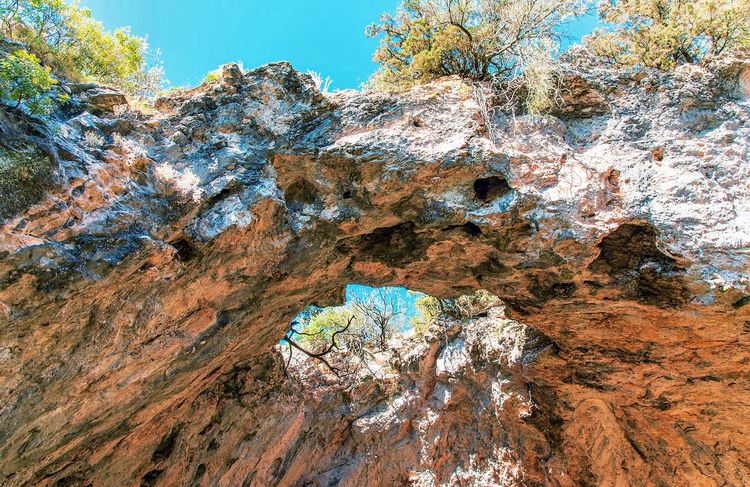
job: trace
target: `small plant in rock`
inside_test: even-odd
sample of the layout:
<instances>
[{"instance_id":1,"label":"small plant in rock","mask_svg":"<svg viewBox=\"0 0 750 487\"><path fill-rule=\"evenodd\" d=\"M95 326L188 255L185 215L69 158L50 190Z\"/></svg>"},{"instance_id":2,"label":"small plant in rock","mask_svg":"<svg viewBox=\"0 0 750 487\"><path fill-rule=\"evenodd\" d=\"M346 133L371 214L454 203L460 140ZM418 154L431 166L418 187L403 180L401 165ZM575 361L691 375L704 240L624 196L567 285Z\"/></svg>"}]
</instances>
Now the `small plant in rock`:
<instances>
[{"instance_id":1,"label":"small plant in rock","mask_svg":"<svg viewBox=\"0 0 750 487\"><path fill-rule=\"evenodd\" d=\"M333 80L327 76L324 79L322 74L312 70L308 70L307 73L313 80L318 90L323 93L328 93Z\"/></svg>"},{"instance_id":2,"label":"small plant in rock","mask_svg":"<svg viewBox=\"0 0 750 487\"><path fill-rule=\"evenodd\" d=\"M496 296L485 290L480 289L470 295L466 295L453 299L440 299L429 296L422 297L416 301L417 314L411 321L416 330L420 334L425 334L430 325L436 321L442 314L457 319L475 318L482 315L492 308L501 305L502 301Z\"/></svg>"},{"instance_id":3,"label":"small plant in rock","mask_svg":"<svg viewBox=\"0 0 750 487\"><path fill-rule=\"evenodd\" d=\"M110 149L124 157L125 161L129 167L139 167L150 162L146 148L139 142L130 138L126 137L119 133L116 132L112 134L113 143Z\"/></svg>"},{"instance_id":4,"label":"small plant in rock","mask_svg":"<svg viewBox=\"0 0 750 487\"><path fill-rule=\"evenodd\" d=\"M99 134L93 131L88 131L84 133L84 141L86 145L92 148L99 148L103 146L105 142L104 138Z\"/></svg>"},{"instance_id":5,"label":"small plant in rock","mask_svg":"<svg viewBox=\"0 0 750 487\"><path fill-rule=\"evenodd\" d=\"M129 107L126 103L121 105L115 106L113 110L114 115L118 117L123 117L129 114Z\"/></svg>"},{"instance_id":6,"label":"small plant in rock","mask_svg":"<svg viewBox=\"0 0 750 487\"><path fill-rule=\"evenodd\" d=\"M47 114L52 111L58 99L51 91L52 87L58 82L50 75L50 69L42 66L36 56L24 50L18 50L0 59L0 97L9 101L17 107L24 103L33 114Z\"/></svg>"},{"instance_id":7,"label":"small plant in rock","mask_svg":"<svg viewBox=\"0 0 750 487\"><path fill-rule=\"evenodd\" d=\"M491 308L501 305L502 301L496 296L481 288L470 295L462 296L458 298L444 301L443 306L444 311L450 315L458 319L467 318L475 318L485 313Z\"/></svg>"},{"instance_id":8,"label":"small plant in rock","mask_svg":"<svg viewBox=\"0 0 750 487\"><path fill-rule=\"evenodd\" d=\"M216 82L220 80L222 75L222 71L220 67L218 69L208 72L204 77L202 81L204 83L212 83Z\"/></svg>"}]
</instances>

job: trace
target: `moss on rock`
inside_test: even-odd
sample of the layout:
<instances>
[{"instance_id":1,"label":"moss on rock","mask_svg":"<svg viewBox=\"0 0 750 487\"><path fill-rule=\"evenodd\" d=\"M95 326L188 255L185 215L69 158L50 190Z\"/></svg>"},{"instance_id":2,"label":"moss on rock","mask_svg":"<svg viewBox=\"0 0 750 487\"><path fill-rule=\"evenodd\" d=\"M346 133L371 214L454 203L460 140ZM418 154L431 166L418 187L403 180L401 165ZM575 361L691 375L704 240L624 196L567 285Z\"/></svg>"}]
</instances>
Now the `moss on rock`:
<instances>
[{"instance_id":1,"label":"moss on rock","mask_svg":"<svg viewBox=\"0 0 750 487\"><path fill-rule=\"evenodd\" d=\"M0 220L5 220L25 210L42 199L46 192L53 186L55 165L51 158L38 147L28 144L23 144L13 148L0 145Z\"/></svg>"}]
</instances>

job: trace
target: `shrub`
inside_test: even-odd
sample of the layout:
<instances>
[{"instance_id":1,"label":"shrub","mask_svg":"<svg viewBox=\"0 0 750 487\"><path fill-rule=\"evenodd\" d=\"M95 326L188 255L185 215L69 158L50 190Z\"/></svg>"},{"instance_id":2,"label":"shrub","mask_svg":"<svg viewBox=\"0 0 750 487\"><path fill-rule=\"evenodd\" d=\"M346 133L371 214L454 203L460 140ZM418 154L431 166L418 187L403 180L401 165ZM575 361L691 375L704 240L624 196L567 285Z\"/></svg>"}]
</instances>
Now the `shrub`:
<instances>
[{"instance_id":1,"label":"shrub","mask_svg":"<svg viewBox=\"0 0 750 487\"><path fill-rule=\"evenodd\" d=\"M111 33L105 31L101 23L93 19L89 10L68 5L61 0L0 0L0 35L25 43L41 60L44 64L52 67L53 71L62 73L69 77L95 81L115 86L132 95L141 96L153 96L162 84L163 71L156 52L149 63L150 52L146 39L132 35L127 28L118 29Z\"/></svg>"},{"instance_id":2,"label":"shrub","mask_svg":"<svg viewBox=\"0 0 750 487\"><path fill-rule=\"evenodd\" d=\"M202 82L205 83L212 83L220 80L222 75L222 70L223 69L219 68L218 69L211 71L205 75Z\"/></svg>"},{"instance_id":3,"label":"shrub","mask_svg":"<svg viewBox=\"0 0 750 487\"><path fill-rule=\"evenodd\" d=\"M99 148L103 146L105 141L102 136L93 131L88 131L84 133L84 141L89 147L94 148Z\"/></svg>"},{"instance_id":4,"label":"shrub","mask_svg":"<svg viewBox=\"0 0 750 487\"><path fill-rule=\"evenodd\" d=\"M129 109L130 107L126 104L121 104L123 105L118 105L113 108L113 112L116 116L121 117L125 116L129 113Z\"/></svg>"},{"instance_id":5,"label":"shrub","mask_svg":"<svg viewBox=\"0 0 750 487\"><path fill-rule=\"evenodd\" d=\"M628 66L640 65L667 70L684 63L709 62L715 59L728 49L750 46L750 0L695 0L691 1L673 0L605 0L600 7L600 17L610 25L586 37L586 42L593 47L595 53L607 57L616 63Z\"/></svg>"},{"instance_id":6,"label":"shrub","mask_svg":"<svg viewBox=\"0 0 750 487\"><path fill-rule=\"evenodd\" d=\"M13 144L13 148L6 147L0 140L0 221L6 220L36 204L44 197L45 193L55 185L55 162L38 147L27 143Z\"/></svg>"},{"instance_id":7,"label":"shrub","mask_svg":"<svg viewBox=\"0 0 750 487\"><path fill-rule=\"evenodd\" d=\"M448 300L445 304L445 309L447 313L459 319L468 318L475 318L487 312L490 308L502 305L502 301L496 296L485 290L480 289L476 291L471 295L465 295L452 300Z\"/></svg>"},{"instance_id":8,"label":"shrub","mask_svg":"<svg viewBox=\"0 0 750 487\"><path fill-rule=\"evenodd\" d=\"M419 298L415 302L415 306L417 311L416 315L411 318L411 323L415 330L420 335L424 335L428 330L431 324L436 320L443 310L443 307L440 300L431 296L424 296Z\"/></svg>"},{"instance_id":9,"label":"shrub","mask_svg":"<svg viewBox=\"0 0 750 487\"><path fill-rule=\"evenodd\" d=\"M308 322L299 338L299 342L309 344L314 348L318 348L329 342L334 332L344 326L352 315L352 313L349 309L340 307L327 308L311 316Z\"/></svg>"},{"instance_id":10,"label":"shrub","mask_svg":"<svg viewBox=\"0 0 750 487\"><path fill-rule=\"evenodd\" d=\"M20 106L24 102L31 112L35 114L45 114L50 112L54 106L55 96L49 91L56 82L50 74L49 68L42 67L37 57L24 50L19 50L0 59L0 97L15 102L15 106Z\"/></svg>"},{"instance_id":11,"label":"shrub","mask_svg":"<svg viewBox=\"0 0 750 487\"><path fill-rule=\"evenodd\" d=\"M333 80L327 75L324 79L322 74L312 70L308 70L307 73L313 80L316 85L317 89L322 93L328 93Z\"/></svg>"},{"instance_id":12,"label":"shrub","mask_svg":"<svg viewBox=\"0 0 750 487\"><path fill-rule=\"evenodd\" d=\"M396 15L382 14L381 23L368 26L368 36L383 36L373 59L380 65L373 84L388 87L402 87L424 82L446 75L457 75L477 81L510 79L525 72L528 62L539 58L529 52L553 50L559 45L556 29L566 18L582 13L586 5L585 0L405 0Z\"/></svg>"}]
</instances>

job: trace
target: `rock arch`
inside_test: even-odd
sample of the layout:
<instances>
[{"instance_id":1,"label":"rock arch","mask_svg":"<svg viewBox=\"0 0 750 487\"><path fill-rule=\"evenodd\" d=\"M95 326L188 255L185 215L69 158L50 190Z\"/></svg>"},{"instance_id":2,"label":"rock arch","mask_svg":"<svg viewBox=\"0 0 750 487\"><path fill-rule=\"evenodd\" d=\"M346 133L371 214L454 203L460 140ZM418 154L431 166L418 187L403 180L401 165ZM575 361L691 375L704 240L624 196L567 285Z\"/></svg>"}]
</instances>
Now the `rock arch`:
<instances>
[{"instance_id":1,"label":"rock arch","mask_svg":"<svg viewBox=\"0 0 750 487\"><path fill-rule=\"evenodd\" d=\"M641 138L613 123L599 139L591 134L602 122L584 117L567 120L568 130L540 129L528 118L495 142L482 137L477 105L462 82L449 78L402 94L340 92L324 96L288 65L280 62L250 71L231 87L205 85L161 101L162 114L130 119L122 135L137 147L110 145L95 153L80 145L80 115L104 127L115 121L81 114L60 121L70 131L44 134L46 141L75 155L56 162L62 183L34 206L3 220L0 301L6 311L0 331L0 422L0 480L9 485L105 485L113 478L141 479L141 484L252 485L343 479L358 485L426 481L408 467L424 460L411 448L389 466L388 455L334 465L313 459L346 458L353 442L377 441L378 423L355 423L349 395L290 396L268 351L295 313L307 303L335 304L347 283L397 284L445 298L484 288L504 299L510 317L528 326L530 359L521 369L480 368L454 382L453 403L438 415L432 469L459 468L460 449L499 463L492 475L500 475L505 457L523 481L567 485L591 483L750 484L746 423L748 312L741 276L748 270L742 242L719 236L730 228L743 239L740 219L717 229L712 213L729 199L737 207L748 204L747 189L728 184L684 189L672 183L674 168L693 175L702 162L682 141L702 138L723 154L714 161L725 176L748 169L735 155L748 151L748 136L714 144L687 115L661 109L675 100L654 100L641 116L668 112L669 121L656 120ZM528 403L508 407L505 427L493 430L471 392L502 393L498 376L527 391ZM660 166L653 163L645 141L665 136L665 124L677 120L685 137L675 137ZM607 117L624 119L640 89L609 94ZM617 149L635 163L619 167L618 199L610 198L611 152ZM382 446L408 445L418 426L406 420ZM717 97L716 117L745 109L730 97ZM404 379L427 388L436 377L405 372ZM682 197L694 211L676 216L670 204ZM178 130L192 140L190 147L178 147L169 139ZM311 419L327 412L325 428L310 428ZM435 361L444 349L436 344L425 353ZM461 434L480 423L479 436ZM712 287L709 277L723 280L723 288Z\"/></svg>"}]
</instances>

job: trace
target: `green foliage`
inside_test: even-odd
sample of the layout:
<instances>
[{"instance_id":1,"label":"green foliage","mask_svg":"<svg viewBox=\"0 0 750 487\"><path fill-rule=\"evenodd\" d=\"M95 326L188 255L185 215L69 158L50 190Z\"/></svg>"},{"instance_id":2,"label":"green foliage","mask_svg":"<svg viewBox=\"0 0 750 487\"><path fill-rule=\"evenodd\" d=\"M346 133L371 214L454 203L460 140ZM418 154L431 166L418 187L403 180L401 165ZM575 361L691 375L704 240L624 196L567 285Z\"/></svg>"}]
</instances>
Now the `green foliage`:
<instances>
[{"instance_id":1,"label":"green foliage","mask_svg":"<svg viewBox=\"0 0 750 487\"><path fill-rule=\"evenodd\" d=\"M50 70L41 66L37 57L24 50L19 50L0 59L0 98L12 100L18 107L23 101L33 114L48 114L54 106L55 96L49 91L56 82L50 74Z\"/></svg>"},{"instance_id":2,"label":"green foliage","mask_svg":"<svg viewBox=\"0 0 750 487\"><path fill-rule=\"evenodd\" d=\"M342 350L346 349L351 354L360 354L366 350L376 350L385 351L388 347L388 342L403 326L404 311L398 292L391 288L381 288L373 291L370 295L356 298L348 306L306 311L298 319L300 324L293 328L295 340L302 344L307 344L309 349L323 349L330 345L334 334L336 334L336 348Z\"/></svg>"},{"instance_id":3,"label":"green foliage","mask_svg":"<svg viewBox=\"0 0 750 487\"><path fill-rule=\"evenodd\" d=\"M162 85L163 69L157 59L149 64L149 48L146 39L132 35L127 28L118 29L111 33L105 31L101 23L93 19L90 10L67 4L61 0L0 0L0 33L4 36L24 43L47 65L57 72L73 78L95 81L115 86L132 95L145 97L154 95Z\"/></svg>"},{"instance_id":4,"label":"green foliage","mask_svg":"<svg viewBox=\"0 0 750 487\"><path fill-rule=\"evenodd\" d=\"M322 74L312 70L308 70L307 73L313 80L318 90L322 93L328 93L332 84L333 80L328 76L324 78Z\"/></svg>"},{"instance_id":5,"label":"green foliage","mask_svg":"<svg viewBox=\"0 0 750 487\"><path fill-rule=\"evenodd\" d=\"M312 315L307 323L301 331L305 334L300 334L298 340L300 343L311 344L313 348L323 346L328 343L332 338L333 333L345 327L349 318L353 315L353 311L347 308L338 307L324 309L318 313Z\"/></svg>"},{"instance_id":6,"label":"green foliage","mask_svg":"<svg viewBox=\"0 0 750 487\"><path fill-rule=\"evenodd\" d=\"M446 304L446 310L451 314L457 318L475 318L481 314L487 312L490 308L501 305L502 301L496 296L485 290L480 289L476 291L471 295L466 295L450 301Z\"/></svg>"},{"instance_id":7,"label":"green foliage","mask_svg":"<svg viewBox=\"0 0 750 487\"><path fill-rule=\"evenodd\" d=\"M442 311L441 301L439 299L429 296L419 297L415 302L417 313L411 320L411 323L415 330L420 335L424 335L428 330L430 325L435 321Z\"/></svg>"},{"instance_id":8,"label":"green foliage","mask_svg":"<svg viewBox=\"0 0 750 487\"><path fill-rule=\"evenodd\" d=\"M525 67L520 76L526 88L526 106L529 113L538 114L543 113L552 108L554 102L553 98L556 91L555 81L556 81L553 70L555 65L550 56L551 48L549 48L543 43L537 48L528 50L525 57Z\"/></svg>"},{"instance_id":9,"label":"green foliage","mask_svg":"<svg viewBox=\"0 0 750 487\"><path fill-rule=\"evenodd\" d=\"M600 17L609 24L606 28L597 30L585 39L597 54L605 56L617 63L628 66L640 65L667 70L684 63L709 62L715 59L728 49L750 46L750 0L606 0L600 6Z\"/></svg>"},{"instance_id":10,"label":"green foliage","mask_svg":"<svg viewBox=\"0 0 750 487\"><path fill-rule=\"evenodd\" d=\"M41 150L35 146L23 143L14 143L12 148L5 147L0 140L0 221L7 219L27 209L41 200L45 194L54 184L55 163Z\"/></svg>"},{"instance_id":11,"label":"green foliage","mask_svg":"<svg viewBox=\"0 0 750 487\"><path fill-rule=\"evenodd\" d=\"M221 68L211 71L205 75L202 82L205 83L212 83L220 80L222 76L222 72Z\"/></svg>"},{"instance_id":12,"label":"green foliage","mask_svg":"<svg viewBox=\"0 0 750 487\"><path fill-rule=\"evenodd\" d=\"M583 12L586 2L582 0L405 0L396 15L382 14L381 23L368 26L368 36L383 36L373 59L381 66L374 79L374 85L392 88L406 87L448 75L457 75L474 80L506 80L523 73L531 60L539 58L529 53L542 50L549 53L558 46L556 29L564 20Z\"/></svg>"}]
</instances>

